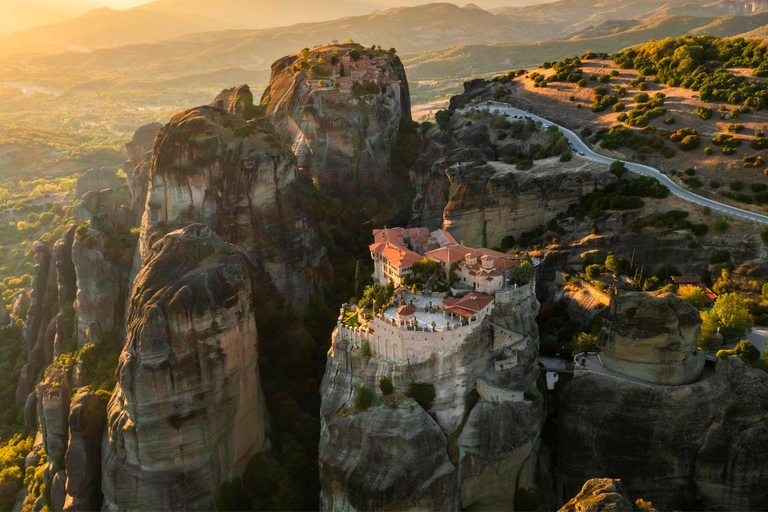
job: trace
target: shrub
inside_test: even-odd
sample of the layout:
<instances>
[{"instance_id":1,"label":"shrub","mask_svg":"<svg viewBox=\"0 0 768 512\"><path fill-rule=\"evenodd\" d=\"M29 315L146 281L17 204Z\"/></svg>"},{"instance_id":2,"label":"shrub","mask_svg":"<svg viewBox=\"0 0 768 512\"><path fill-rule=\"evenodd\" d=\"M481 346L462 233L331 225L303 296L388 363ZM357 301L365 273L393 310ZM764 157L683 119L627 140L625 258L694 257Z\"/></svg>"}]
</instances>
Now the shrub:
<instances>
[{"instance_id":1,"label":"shrub","mask_svg":"<svg viewBox=\"0 0 768 512\"><path fill-rule=\"evenodd\" d=\"M763 241L767 246L768 244L768 227L763 227L761 231L761 237Z\"/></svg>"},{"instance_id":2,"label":"shrub","mask_svg":"<svg viewBox=\"0 0 768 512\"><path fill-rule=\"evenodd\" d=\"M675 124L676 121L674 117L667 117L664 122L665 124L670 125Z\"/></svg>"},{"instance_id":3,"label":"shrub","mask_svg":"<svg viewBox=\"0 0 768 512\"><path fill-rule=\"evenodd\" d=\"M713 149L710 147L706 147L704 150L705 155L709 155L708 156L713 154Z\"/></svg>"},{"instance_id":4,"label":"shrub","mask_svg":"<svg viewBox=\"0 0 768 512\"><path fill-rule=\"evenodd\" d=\"M626 106L624 103L620 102L617 103L612 106L614 112L620 112L624 110Z\"/></svg>"},{"instance_id":5,"label":"shrub","mask_svg":"<svg viewBox=\"0 0 768 512\"><path fill-rule=\"evenodd\" d=\"M714 180L709 182L711 183L709 184L710 188L715 189L719 188L722 185L717 181ZM702 208L710 208L706 206Z\"/></svg>"},{"instance_id":6,"label":"shrub","mask_svg":"<svg viewBox=\"0 0 768 512\"><path fill-rule=\"evenodd\" d=\"M601 266L597 264L593 264L586 267L585 271L585 275L588 280L593 281L600 277L602 270Z\"/></svg>"},{"instance_id":7,"label":"shrub","mask_svg":"<svg viewBox=\"0 0 768 512\"><path fill-rule=\"evenodd\" d=\"M392 381L388 376L385 376L380 379L379 384L380 389L383 395L389 395L394 391L394 387Z\"/></svg>"},{"instance_id":8,"label":"shrub","mask_svg":"<svg viewBox=\"0 0 768 512\"><path fill-rule=\"evenodd\" d=\"M427 411L431 410L436 394L435 389L433 385L428 383L412 383L409 388L408 395L415 400L421 407Z\"/></svg>"},{"instance_id":9,"label":"shrub","mask_svg":"<svg viewBox=\"0 0 768 512\"><path fill-rule=\"evenodd\" d=\"M361 385L355 397L354 402L354 408L356 412L361 412L367 410L373 403L374 399L374 395L371 390L367 389L365 385Z\"/></svg>"},{"instance_id":10,"label":"shrub","mask_svg":"<svg viewBox=\"0 0 768 512\"><path fill-rule=\"evenodd\" d=\"M733 181L729 184L729 188L734 191L739 191L743 190L744 186L743 182L736 180L734 181Z\"/></svg>"},{"instance_id":11,"label":"shrub","mask_svg":"<svg viewBox=\"0 0 768 512\"><path fill-rule=\"evenodd\" d=\"M697 107L695 112L701 119L705 120L709 120L713 116L713 112L711 109L704 107L701 106Z\"/></svg>"},{"instance_id":12,"label":"shrub","mask_svg":"<svg viewBox=\"0 0 768 512\"><path fill-rule=\"evenodd\" d=\"M710 258L710 264L719 264L728 262L730 259L730 252L725 249L720 249L713 254Z\"/></svg>"},{"instance_id":13,"label":"shrub","mask_svg":"<svg viewBox=\"0 0 768 512\"><path fill-rule=\"evenodd\" d=\"M727 126L727 130L729 133L733 133L737 134L742 132L745 128L743 124L730 124Z\"/></svg>"},{"instance_id":14,"label":"shrub","mask_svg":"<svg viewBox=\"0 0 768 512\"><path fill-rule=\"evenodd\" d=\"M636 95L635 94L634 101L637 103L645 103L649 101L650 100L650 96L646 93L640 93Z\"/></svg>"},{"instance_id":15,"label":"shrub","mask_svg":"<svg viewBox=\"0 0 768 512\"><path fill-rule=\"evenodd\" d=\"M764 137L760 137L753 139L750 143L750 147L754 150L760 150L768 148L768 138Z\"/></svg>"},{"instance_id":16,"label":"shrub","mask_svg":"<svg viewBox=\"0 0 768 512\"><path fill-rule=\"evenodd\" d=\"M701 143L701 138L697 135L689 135L681 140L680 145L680 149L686 151L690 151L699 147Z\"/></svg>"}]
</instances>

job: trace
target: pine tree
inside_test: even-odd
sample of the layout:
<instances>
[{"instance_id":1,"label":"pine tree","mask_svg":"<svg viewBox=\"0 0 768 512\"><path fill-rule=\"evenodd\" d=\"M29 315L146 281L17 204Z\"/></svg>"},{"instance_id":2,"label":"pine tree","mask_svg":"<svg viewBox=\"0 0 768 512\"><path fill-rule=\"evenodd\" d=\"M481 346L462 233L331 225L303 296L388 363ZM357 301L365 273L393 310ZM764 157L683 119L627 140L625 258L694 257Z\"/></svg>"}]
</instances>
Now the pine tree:
<instances>
[{"instance_id":1,"label":"pine tree","mask_svg":"<svg viewBox=\"0 0 768 512\"><path fill-rule=\"evenodd\" d=\"M363 285L361 271L360 261L358 259L356 263L354 282L354 290L356 298L361 298L363 293Z\"/></svg>"}]
</instances>

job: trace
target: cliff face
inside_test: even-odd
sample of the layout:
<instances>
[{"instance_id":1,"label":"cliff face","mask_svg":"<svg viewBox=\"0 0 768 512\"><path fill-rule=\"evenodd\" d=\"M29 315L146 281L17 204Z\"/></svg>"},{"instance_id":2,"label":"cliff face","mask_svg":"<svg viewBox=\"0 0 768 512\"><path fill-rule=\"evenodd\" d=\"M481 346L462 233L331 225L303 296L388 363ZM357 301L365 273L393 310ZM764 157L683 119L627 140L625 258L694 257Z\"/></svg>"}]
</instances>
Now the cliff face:
<instances>
[{"instance_id":1,"label":"cliff face","mask_svg":"<svg viewBox=\"0 0 768 512\"><path fill-rule=\"evenodd\" d=\"M218 238L205 226L195 224L165 236L152 248L152 256L137 278L128 313L127 341L118 367L118 383L108 408L108 447L103 451L105 507L109 509L174 509L205 510L213 508L216 491L222 483L241 473L250 458L264 448L266 413L259 380L257 353L258 340L252 303L259 283L252 283L249 258Z\"/></svg>"},{"instance_id":2,"label":"cliff face","mask_svg":"<svg viewBox=\"0 0 768 512\"><path fill-rule=\"evenodd\" d=\"M341 326L335 332L322 385L320 468L322 489L321 502L324 509L449 509L473 507L494 509L511 508L523 466L535 464L535 448L544 415L543 402L537 392L524 393L524 389L535 388L537 373L538 333L534 319L539 307L534 295L530 295L515 304L498 304L491 316L468 333L462 344L452 351L427 352L410 356L407 362L399 362L376 353L366 358ZM392 380L395 393L378 399L368 411L357 412L352 405L362 385L380 397L379 380L385 376ZM404 395L414 383L433 386L436 397L428 412ZM517 365L499 366L497 362L515 357ZM398 486L393 480L400 471ZM516 339L511 345L502 340Z\"/></svg>"},{"instance_id":3,"label":"cliff face","mask_svg":"<svg viewBox=\"0 0 768 512\"><path fill-rule=\"evenodd\" d=\"M622 374L637 377L659 376L659 372L647 373L648 357L657 365L677 366L677 359L697 359L688 343L690 332L698 331L699 321L683 308L670 307L670 297L650 297L638 302L631 296L610 308L607 322L599 338L608 350L604 357L622 358L623 364L611 375L577 372L573 378L558 385L558 459L556 472L560 498L574 495L586 479L597 476L621 479L631 493L649 500L659 509L707 509L736 510L765 508L768 503L768 431L765 420L768 415L768 373L749 367L736 357L718 361L716 370L707 370L699 380L679 385L660 385L626 378Z\"/></svg>"},{"instance_id":4,"label":"cliff face","mask_svg":"<svg viewBox=\"0 0 768 512\"><path fill-rule=\"evenodd\" d=\"M154 146L154 139L163 126L159 123L150 123L139 128L134 134L130 142L125 145L129 157L124 166L129 187L131 191L132 199L131 208L134 220L137 223L141 221L145 207L148 181L151 164L151 152Z\"/></svg>"},{"instance_id":5,"label":"cliff face","mask_svg":"<svg viewBox=\"0 0 768 512\"><path fill-rule=\"evenodd\" d=\"M299 308L306 305L309 295L317 290L316 278L325 261L325 250L318 241L316 227L305 203L312 183L296 169L295 158L268 124L261 122L248 124L241 118L214 107L203 106L188 110L174 117L157 136L149 181L147 202L141 229L140 246L142 261L146 264L151 258L151 246L167 233L195 222L205 224L223 239L246 251L251 259L269 272L278 290Z\"/></svg>"},{"instance_id":6,"label":"cliff face","mask_svg":"<svg viewBox=\"0 0 768 512\"><path fill-rule=\"evenodd\" d=\"M576 159L566 163L560 162L557 158L538 162L530 171L517 171L514 166L497 162L492 162L476 168L469 164L462 164L445 170L450 182L448 202L443 210L443 228L449 230L457 240L461 239L468 245L498 247L506 236L516 237L545 225L580 200L582 196L616 181L616 177L604 166Z\"/></svg>"},{"instance_id":7,"label":"cliff face","mask_svg":"<svg viewBox=\"0 0 768 512\"><path fill-rule=\"evenodd\" d=\"M391 154L401 121L411 121L410 98L404 67L397 56L384 51L367 49L355 44L341 44L314 48L306 53L287 56L274 63L269 84L260 103L266 110L267 117L281 133L289 135L299 166L331 190L341 193L355 190L361 186L371 194L384 194L390 185Z\"/></svg>"}]
</instances>

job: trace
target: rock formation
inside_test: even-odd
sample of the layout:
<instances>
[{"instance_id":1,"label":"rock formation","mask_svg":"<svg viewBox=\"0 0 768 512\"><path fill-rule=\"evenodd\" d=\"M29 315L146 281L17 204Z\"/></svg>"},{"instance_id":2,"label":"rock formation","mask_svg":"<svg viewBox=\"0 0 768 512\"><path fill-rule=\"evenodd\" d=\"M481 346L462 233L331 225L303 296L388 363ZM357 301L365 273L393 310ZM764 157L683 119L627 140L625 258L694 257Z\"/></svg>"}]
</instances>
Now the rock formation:
<instances>
[{"instance_id":1,"label":"rock formation","mask_svg":"<svg viewBox=\"0 0 768 512\"><path fill-rule=\"evenodd\" d=\"M218 238L205 226L195 224L162 237L151 250L152 256L138 276L129 306L127 339L118 370L118 383L108 408L108 447L103 451L105 509L162 509L208 510L213 508L216 491L222 483L241 473L252 456L264 449L266 413L260 386L257 359L257 337L253 304L258 282L252 283L249 258Z\"/></svg>"},{"instance_id":2,"label":"rock formation","mask_svg":"<svg viewBox=\"0 0 768 512\"><path fill-rule=\"evenodd\" d=\"M32 288L30 295L24 335L27 349L27 362L21 371L16 393L16 403L20 406L25 404L29 395L33 388L39 373L52 358L55 333L55 316L58 308L57 303L56 268L50 245L44 242L39 242L35 247L35 263Z\"/></svg>"},{"instance_id":3,"label":"rock formation","mask_svg":"<svg viewBox=\"0 0 768 512\"><path fill-rule=\"evenodd\" d=\"M72 249L72 257L77 277L77 293L74 308L76 315L78 345L81 347L87 343L99 344L106 340L114 344L116 348L121 346L124 335L125 304L127 299L127 281L132 259L132 253L134 242L129 231L105 212L91 218L90 225L78 228Z\"/></svg>"},{"instance_id":4,"label":"rock formation","mask_svg":"<svg viewBox=\"0 0 768 512\"><path fill-rule=\"evenodd\" d=\"M108 213L113 216L117 208L117 204L115 200L113 189L105 189L100 191L90 191L86 192L73 208L72 213L75 220L79 223L87 222L95 215L101 213Z\"/></svg>"},{"instance_id":5,"label":"rock formation","mask_svg":"<svg viewBox=\"0 0 768 512\"><path fill-rule=\"evenodd\" d=\"M592 477L620 478L630 493L651 501L658 509L717 509L728 510L765 508L768 504L768 435L768 373L748 366L735 356L718 362L716 370L707 370L699 381L680 385L660 385L624 378L618 372L612 375L590 372L577 372L572 379L558 386L558 456L556 475L561 499L576 494L585 480ZM614 353L623 347L629 355L635 354L637 346L645 344L651 355L671 348L673 362L698 327L689 310L676 304L677 300L666 296L639 299L631 294L628 299L618 298L608 311L608 320L599 338ZM621 336L631 332L634 342ZM638 303L637 311L625 306ZM622 371L632 364L638 364L628 360Z\"/></svg>"},{"instance_id":6,"label":"rock formation","mask_svg":"<svg viewBox=\"0 0 768 512\"><path fill-rule=\"evenodd\" d=\"M698 348L701 320L695 307L671 294L666 294L659 297L641 293L629 293L612 300L604 318L604 324L597 341L603 365L607 368L622 374L656 384L673 385L694 383L700 378L704 367L704 354Z\"/></svg>"},{"instance_id":7,"label":"rock formation","mask_svg":"<svg viewBox=\"0 0 768 512\"><path fill-rule=\"evenodd\" d=\"M309 295L317 290L316 278L325 261L325 250L318 241L316 228L305 199L311 186L308 178L297 170L294 156L268 124L261 120L248 125L243 119L214 107L204 106L188 110L174 117L157 136L150 177L147 205L141 230L140 249L143 262L149 262L152 244L167 233L195 222L206 224L221 238L246 251L251 259L270 274L278 290L300 309L307 304Z\"/></svg>"},{"instance_id":8,"label":"rock formation","mask_svg":"<svg viewBox=\"0 0 768 512\"><path fill-rule=\"evenodd\" d=\"M140 127L134 134L131 141L125 144L129 157L124 166L126 177L132 196L131 210L135 221L131 224L138 224L141 220L145 207L152 152L156 136L164 125L155 122Z\"/></svg>"},{"instance_id":9,"label":"rock formation","mask_svg":"<svg viewBox=\"0 0 768 512\"><path fill-rule=\"evenodd\" d=\"M405 363L377 354L365 357L340 326L335 332L322 385L320 468L322 489L321 502L324 509L354 508L431 509L480 507L509 509L514 501L519 475L526 463L535 465L535 449L544 417L543 402L535 387L537 374L538 332L534 319L539 307L534 295L512 303L498 303L491 316L472 330L455 350L412 354ZM353 405L361 387L378 392L379 380L385 376L391 379L395 390L393 395L381 398L367 412L357 412ZM435 398L428 415L414 402L403 397L414 383L434 386ZM412 451L407 457L387 462L386 474L378 478L383 470L382 454L400 454L405 439ZM397 487L393 481L395 470L407 475ZM512 358L516 359L514 365L498 365ZM415 460L422 460L421 466L414 468Z\"/></svg>"},{"instance_id":10,"label":"rock formation","mask_svg":"<svg viewBox=\"0 0 768 512\"><path fill-rule=\"evenodd\" d=\"M366 49L356 44L339 44L313 48L306 55L296 54L284 57L273 64L270 82L262 97L261 106L266 108L267 117L281 133L289 135L300 167L333 192L350 192L361 186L371 194L384 194L390 187L391 153L401 122L411 120L409 91L403 65L397 56L383 51ZM323 87L318 78L329 83Z\"/></svg>"},{"instance_id":11,"label":"rock formation","mask_svg":"<svg viewBox=\"0 0 768 512\"><path fill-rule=\"evenodd\" d=\"M55 319L56 331L53 348L53 357L55 358L72 348L72 340L75 329L74 303L77 291L77 279L76 272L72 257L72 250L75 234L75 226L70 226L54 245L53 254L54 261L57 272L57 292L59 310Z\"/></svg>"},{"instance_id":12,"label":"rock formation","mask_svg":"<svg viewBox=\"0 0 768 512\"><path fill-rule=\"evenodd\" d=\"M620 480L605 478L599 479L595 478L586 482L579 493L561 508L558 512L632 512L634 509L633 504Z\"/></svg>"},{"instance_id":13,"label":"rock formation","mask_svg":"<svg viewBox=\"0 0 768 512\"><path fill-rule=\"evenodd\" d=\"M78 199L82 198L87 192L98 192L107 189L116 189L120 184L120 180L117 176L116 171L103 167L89 170L82 174L77 180L75 191L75 197Z\"/></svg>"},{"instance_id":14,"label":"rock formation","mask_svg":"<svg viewBox=\"0 0 768 512\"><path fill-rule=\"evenodd\" d=\"M14 318L20 318L26 320L30 305L30 301L29 296L27 292L22 290L16 294L12 303L11 310L11 316Z\"/></svg>"},{"instance_id":15,"label":"rock formation","mask_svg":"<svg viewBox=\"0 0 768 512\"><path fill-rule=\"evenodd\" d=\"M517 171L514 166L494 161L476 168L470 162L445 170L450 182L448 202L443 211L443 229L448 229L456 238L471 246L500 247L504 238L509 236L516 238L526 232L531 232L543 226L576 203L586 194L616 181L616 177L604 166L575 159L564 164L556 158L535 163L534 168L528 171Z\"/></svg>"}]
</instances>

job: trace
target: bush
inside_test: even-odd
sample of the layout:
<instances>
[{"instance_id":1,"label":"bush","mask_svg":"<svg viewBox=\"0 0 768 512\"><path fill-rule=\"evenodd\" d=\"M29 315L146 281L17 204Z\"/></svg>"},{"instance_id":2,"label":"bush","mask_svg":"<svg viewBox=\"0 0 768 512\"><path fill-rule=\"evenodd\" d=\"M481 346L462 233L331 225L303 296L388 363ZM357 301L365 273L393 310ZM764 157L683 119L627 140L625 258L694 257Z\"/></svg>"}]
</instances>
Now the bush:
<instances>
[{"instance_id":1,"label":"bush","mask_svg":"<svg viewBox=\"0 0 768 512\"><path fill-rule=\"evenodd\" d=\"M730 259L730 253L727 249L722 249L715 252L710 258L710 264L719 264L728 262Z\"/></svg>"},{"instance_id":2,"label":"bush","mask_svg":"<svg viewBox=\"0 0 768 512\"><path fill-rule=\"evenodd\" d=\"M705 155L707 155L709 156L713 154L713 149L710 147L706 147L704 150Z\"/></svg>"},{"instance_id":3,"label":"bush","mask_svg":"<svg viewBox=\"0 0 768 512\"><path fill-rule=\"evenodd\" d=\"M750 147L754 150L758 150L767 149L768 147L768 138L764 137L760 137L753 139L750 143Z\"/></svg>"},{"instance_id":4,"label":"bush","mask_svg":"<svg viewBox=\"0 0 768 512\"><path fill-rule=\"evenodd\" d=\"M379 384L380 389L383 395L389 395L394 391L394 387L392 381L389 377L385 376L380 379Z\"/></svg>"},{"instance_id":5,"label":"bush","mask_svg":"<svg viewBox=\"0 0 768 512\"><path fill-rule=\"evenodd\" d=\"M600 277L602 270L601 266L597 264L593 264L586 267L585 271L585 275L588 280L593 281Z\"/></svg>"},{"instance_id":6,"label":"bush","mask_svg":"<svg viewBox=\"0 0 768 512\"><path fill-rule=\"evenodd\" d=\"M729 184L729 188L734 191L739 191L743 190L744 186L743 182L737 180L735 181L734 181Z\"/></svg>"},{"instance_id":7,"label":"bush","mask_svg":"<svg viewBox=\"0 0 768 512\"><path fill-rule=\"evenodd\" d=\"M674 117L668 117L670 118L666 118L664 122L666 125L670 125L675 124L676 121Z\"/></svg>"},{"instance_id":8,"label":"bush","mask_svg":"<svg viewBox=\"0 0 768 512\"><path fill-rule=\"evenodd\" d=\"M729 133L733 133L737 134L742 132L745 128L743 124L730 124L727 126L727 130Z\"/></svg>"},{"instance_id":9,"label":"bush","mask_svg":"<svg viewBox=\"0 0 768 512\"><path fill-rule=\"evenodd\" d=\"M361 385L355 397L354 402L354 408L356 412L361 412L367 410L373 403L374 399L374 395L371 390L367 389L365 385Z\"/></svg>"},{"instance_id":10,"label":"bush","mask_svg":"<svg viewBox=\"0 0 768 512\"><path fill-rule=\"evenodd\" d=\"M699 147L701 143L701 138L697 135L689 135L681 140L680 144L680 148L684 151L690 151Z\"/></svg>"},{"instance_id":11,"label":"bush","mask_svg":"<svg viewBox=\"0 0 768 512\"><path fill-rule=\"evenodd\" d=\"M433 385L428 383L412 383L409 388L408 395L415 400L421 407L427 411L431 410L436 394L435 389Z\"/></svg>"},{"instance_id":12,"label":"bush","mask_svg":"<svg viewBox=\"0 0 768 512\"><path fill-rule=\"evenodd\" d=\"M701 106L697 107L695 112L701 119L705 120L709 120L713 116L713 112L711 109L704 107Z\"/></svg>"},{"instance_id":13,"label":"bush","mask_svg":"<svg viewBox=\"0 0 768 512\"><path fill-rule=\"evenodd\" d=\"M635 94L634 101L637 103L644 103L649 102L650 98L649 94L645 93L640 93L636 95Z\"/></svg>"},{"instance_id":14,"label":"bush","mask_svg":"<svg viewBox=\"0 0 768 512\"><path fill-rule=\"evenodd\" d=\"M624 103L620 102L615 104L612 106L614 112L620 112L624 110L626 106Z\"/></svg>"}]
</instances>

